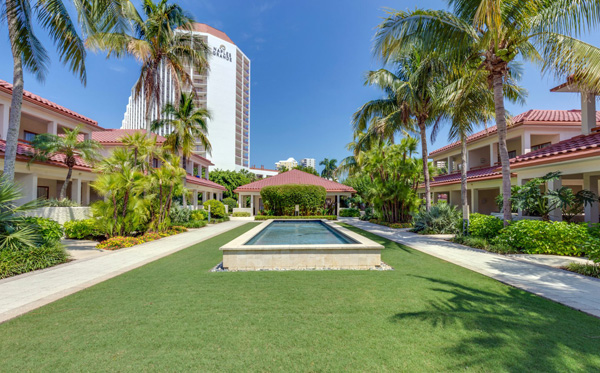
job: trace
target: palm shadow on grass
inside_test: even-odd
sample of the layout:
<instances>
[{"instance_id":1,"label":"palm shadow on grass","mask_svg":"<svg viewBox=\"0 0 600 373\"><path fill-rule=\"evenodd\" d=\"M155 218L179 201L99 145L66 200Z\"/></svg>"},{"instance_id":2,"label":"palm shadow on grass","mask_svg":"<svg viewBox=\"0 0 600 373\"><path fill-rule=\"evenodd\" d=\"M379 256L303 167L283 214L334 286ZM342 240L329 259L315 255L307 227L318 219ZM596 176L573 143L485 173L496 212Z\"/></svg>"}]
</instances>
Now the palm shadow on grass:
<instances>
[{"instance_id":1,"label":"palm shadow on grass","mask_svg":"<svg viewBox=\"0 0 600 373\"><path fill-rule=\"evenodd\" d=\"M412 319L429 322L436 328L459 327L466 331L479 331L479 336L467 336L454 345L447 348L447 353L459 357L462 364L452 367L458 370L468 366L480 366L493 357L497 358L498 349L513 346L511 355L502 360L506 371L570 371L574 363L580 367L582 371L600 371L600 322L596 323L597 327L591 329L576 325L569 317L573 311L569 308L513 287L507 287L504 293L491 292L467 286L450 280L421 276L414 276L428 281L435 285L430 290L441 293L439 298L429 302L429 309L418 312L397 313L389 320L394 323ZM566 349L575 361L565 361L558 356L565 356Z\"/></svg>"}]
</instances>

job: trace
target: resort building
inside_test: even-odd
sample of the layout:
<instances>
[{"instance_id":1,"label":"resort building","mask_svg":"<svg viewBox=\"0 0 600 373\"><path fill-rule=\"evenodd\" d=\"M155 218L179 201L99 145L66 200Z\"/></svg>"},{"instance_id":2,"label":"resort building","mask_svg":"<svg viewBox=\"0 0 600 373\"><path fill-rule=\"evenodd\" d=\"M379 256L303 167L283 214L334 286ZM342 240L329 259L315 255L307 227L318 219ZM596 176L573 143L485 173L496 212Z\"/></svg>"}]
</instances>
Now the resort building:
<instances>
[{"instance_id":1,"label":"resort building","mask_svg":"<svg viewBox=\"0 0 600 373\"><path fill-rule=\"evenodd\" d=\"M315 175L298 170L290 170L271 177L260 180L239 187L233 191L238 194L239 208L235 210L250 212L251 215L256 215L264 208L260 194L262 188L268 186L292 184L311 185L323 186L327 190L326 199L326 205L334 207L335 214L339 216L341 198L349 198L356 192L353 188L337 182L325 179ZM247 207L242 204L246 201L246 197L250 197L250 206Z\"/></svg>"},{"instance_id":2,"label":"resort building","mask_svg":"<svg viewBox=\"0 0 600 373\"><path fill-rule=\"evenodd\" d=\"M208 137L213 150L209 155L200 143L196 145L195 153L210 160L218 169L233 170L248 169L250 160L250 85L251 79L250 60L225 33L205 24L195 23L193 33L204 40L209 46L212 52L209 59L210 71L190 71L193 84L191 89L195 96L196 107L208 109L211 115L208 125ZM144 97L135 98L133 90L122 123L122 129L146 129ZM176 95L170 73L163 71L162 103L173 102ZM166 128L157 133L164 136L170 133L172 129ZM156 120L156 112L152 111L152 119Z\"/></svg>"},{"instance_id":3,"label":"resort building","mask_svg":"<svg viewBox=\"0 0 600 373\"><path fill-rule=\"evenodd\" d=\"M301 161L301 165L305 167L311 167L314 169L316 169L316 160L313 158L303 158Z\"/></svg>"},{"instance_id":4,"label":"resort building","mask_svg":"<svg viewBox=\"0 0 600 373\"><path fill-rule=\"evenodd\" d=\"M279 174L279 170L269 169L264 168L264 165L261 165L260 169L254 166L250 167L248 171L254 174L255 174L258 179L262 179L268 177L274 176L278 174Z\"/></svg>"},{"instance_id":5,"label":"resort building","mask_svg":"<svg viewBox=\"0 0 600 373\"><path fill-rule=\"evenodd\" d=\"M279 160L281 161L275 163L277 169L280 170L290 170L298 166L298 162L293 158L291 157L286 160Z\"/></svg>"},{"instance_id":6,"label":"resort building","mask_svg":"<svg viewBox=\"0 0 600 373\"><path fill-rule=\"evenodd\" d=\"M571 188L575 193L583 189L590 190L598 195L600 172L600 112L595 111L595 95L582 94L582 110L530 110L514 117L507 131L507 145L511 161L512 185L522 185L533 178L543 176L550 172L559 171L563 174L559 180L549 182L548 188L556 189L565 186ZM468 199L471 211L486 214L500 212L495 199L501 193L502 177L498 149L497 128L494 126L469 136L467 140L467 171ZM434 201L445 200L451 204L459 206L461 202L460 141L430 152L430 157L436 165L441 164L447 173L432 178L431 189ZM599 218L598 202L586 208L585 215L580 217L581 221L598 222ZM576 92L577 88L572 84L565 83L551 91L558 92ZM561 211L557 210L550 216L554 220L562 220ZM418 190L423 193L422 187Z\"/></svg>"},{"instance_id":7,"label":"resort building","mask_svg":"<svg viewBox=\"0 0 600 373\"><path fill-rule=\"evenodd\" d=\"M17 157L15 168L15 181L22 186L23 198L18 202L23 203L38 199L58 198L68 170L63 155L52 156L48 162L30 162L34 150L30 143L36 135L44 133L59 135L63 134L65 129L81 128L81 138L97 140L102 146L101 155L107 156L117 147L123 146L120 138L141 130L106 129L101 127L93 120L30 92L24 90ZM195 206L208 199L222 199L226 188L209 180L209 168L214 164L209 160L197 154L187 159L185 185L192 193L192 198L189 202L189 206ZM66 196L73 201L86 206L100 198L89 185L97 176L90 164L77 157L76 162ZM0 80L0 167L4 167L4 156L12 91L12 84ZM163 136L156 135L159 144L165 141ZM160 167L159 160L153 160L153 167Z\"/></svg>"}]
</instances>

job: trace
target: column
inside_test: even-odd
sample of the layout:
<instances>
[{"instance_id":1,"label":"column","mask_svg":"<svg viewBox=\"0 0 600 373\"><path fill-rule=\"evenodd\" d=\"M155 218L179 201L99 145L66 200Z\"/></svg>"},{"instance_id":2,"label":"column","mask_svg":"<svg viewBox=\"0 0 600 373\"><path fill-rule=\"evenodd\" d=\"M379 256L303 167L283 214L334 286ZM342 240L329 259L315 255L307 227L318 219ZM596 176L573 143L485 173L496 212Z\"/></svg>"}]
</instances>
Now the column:
<instances>
[{"instance_id":1,"label":"column","mask_svg":"<svg viewBox=\"0 0 600 373\"><path fill-rule=\"evenodd\" d=\"M340 198L339 194L337 195L336 196L336 215L339 216L340 204Z\"/></svg>"},{"instance_id":2,"label":"column","mask_svg":"<svg viewBox=\"0 0 600 373\"><path fill-rule=\"evenodd\" d=\"M49 121L47 124L47 133L55 135L57 135L57 123L54 121Z\"/></svg>"},{"instance_id":3,"label":"column","mask_svg":"<svg viewBox=\"0 0 600 373\"><path fill-rule=\"evenodd\" d=\"M453 159L452 157L448 157L447 160L447 173L449 174L453 172Z\"/></svg>"},{"instance_id":4,"label":"column","mask_svg":"<svg viewBox=\"0 0 600 373\"><path fill-rule=\"evenodd\" d=\"M523 134L522 139L522 155L531 151L531 135L529 132L525 131Z\"/></svg>"},{"instance_id":5,"label":"column","mask_svg":"<svg viewBox=\"0 0 600 373\"><path fill-rule=\"evenodd\" d=\"M256 196L252 195L250 197L251 204L250 202L251 214L252 215L254 215L254 197Z\"/></svg>"},{"instance_id":6,"label":"column","mask_svg":"<svg viewBox=\"0 0 600 373\"><path fill-rule=\"evenodd\" d=\"M82 202L81 202L83 206L89 206L90 204L90 183L86 181L82 183L82 187L81 198Z\"/></svg>"},{"instance_id":7,"label":"column","mask_svg":"<svg viewBox=\"0 0 600 373\"><path fill-rule=\"evenodd\" d=\"M243 196L242 194L238 194L238 207L241 208L244 206L242 204Z\"/></svg>"},{"instance_id":8,"label":"column","mask_svg":"<svg viewBox=\"0 0 600 373\"><path fill-rule=\"evenodd\" d=\"M478 189L471 188L471 213L474 213L479 211L478 206L479 197L478 193Z\"/></svg>"},{"instance_id":9,"label":"column","mask_svg":"<svg viewBox=\"0 0 600 373\"><path fill-rule=\"evenodd\" d=\"M196 190L195 189L192 193L193 209L196 210L197 210L198 206L198 191Z\"/></svg>"},{"instance_id":10,"label":"column","mask_svg":"<svg viewBox=\"0 0 600 373\"><path fill-rule=\"evenodd\" d=\"M591 205L585 205L585 221L589 223L599 223L600 210L597 198L596 201ZM598 197L599 193L599 186L600 176L591 176L588 174L584 174L584 184L583 188L591 191L597 195Z\"/></svg>"},{"instance_id":11,"label":"column","mask_svg":"<svg viewBox=\"0 0 600 373\"><path fill-rule=\"evenodd\" d=\"M498 154L497 143L492 143L494 144L490 144L490 166L494 166L498 161Z\"/></svg>"},{"instance_id":12,"label":"column","mask_svg":"<svg viewBox=\"0 0 600 373\"><path fill-rule=\"evenodd\" d=\"M447 202L449 206L453 205L452 192L453 191L448 191L447 197L448 196Z\"/></svg>"},{"instance_id":13,"label":"column","mask_svg":"<svg viewBox=\"0 0 600 373\"><path fill-rule=\"evenodd\" d=\"M549 190L556 190L562 187L562 181L559 177L559 179L553 180L549 180L547 184L548 191ZM560 209L555 209L550 212L549 217L550 215L550 220L555 221L562 221L562 210Z\"/></svg>"},{"instance_id":14,"label":"column","mask_svg":"<svg viewBox=\"0 0 600 373\"><path fill-rule=\"evenodd\" d=\"M71 200L74 202L81 204L81 192L82 186L81 179L72 179L71 182Z\"/></svg>"},{"instance_id":15,"label":"column","mask_svg":"<svg viewBox=\"0 0 600 373\"><path fill-rule=\"evenodd\" d=\"M207 166L205 169L205 179L208 180L209 180L209 169Z\"/></svg>"},{"instance_id":16,"label":"column","mask_svg":"<svg viewBox=\"0 0 600 373\"><path fill-rule=\"evenodd\" d=\"M9 124L9 104L5 104L7 105L0 105L0 133L1 139L6 140L7 136L7 132Z\"/></svg>"},{"instance_id":17,"label":"column","mask_svg":"<svg viewBox=\"0 0 600 373\"><path fill-rule=\"evenodd\" d=\"M32 174L15 174L14 180L18 183L21 188L22 192L22 197L16 201L15 201L17 205L21 205L25 203L33 201L37 199L37 190L38 178L36 174L30 173Z\"/></svg>"},{"instance_id":18,"label":"column","mask_svg":"<svg viewBox=\"0 0 600 373\"><path fill-rule=\"evenodd\" d=\"M581 92L581 103L582 133L583 135L587 135L591 133L592 129L596 127L596 111L595 94L586 92Z\"/></svg>"}]
</instances>

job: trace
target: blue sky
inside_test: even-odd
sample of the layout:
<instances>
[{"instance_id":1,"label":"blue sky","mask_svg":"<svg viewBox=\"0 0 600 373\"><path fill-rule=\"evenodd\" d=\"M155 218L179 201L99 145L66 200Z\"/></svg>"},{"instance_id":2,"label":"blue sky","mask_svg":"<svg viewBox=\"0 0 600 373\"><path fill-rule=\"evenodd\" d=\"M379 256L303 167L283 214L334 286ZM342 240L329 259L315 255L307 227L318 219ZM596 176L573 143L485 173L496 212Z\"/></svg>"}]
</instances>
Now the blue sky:
<instances>
[{"instance_id":1,"label":"blue sky","mask_svg":"<svg viewBox=\"0 0 600 373\"><path fill-rule=\"evenodd\" d=\"M252 59L251 136L251 164L272 168L277 160L294 157L298 160L305 157L316 158L318 162L326 157L340 160L348 154L344 146L353 139L350 123L351 115L365 102L380 96L379 92L363 85L364 74L367 70L379 68L380 64L372 55L372 39L377 25L385 15L385 8L405 9L418 7L429 8L445 8L445 1L313 0L294 1L284 0L249 1L245 0L179 0L180 5L190 12L198 22L203 22L224 31ZM26 74L24 88L94 119L107 128L119 128L131 90L139 72L138 64L132 59L106 59L104 55L89 53L86 61L88 81L85 87L59 62L51 43L40 30L39 34L50 51L52 62L45 83L37 82L32 75ZM561 82L551 77L542 77L535 66L525 66L523 85L530 93L524 107L507 106L514 115L529 109L578 109L580 105L576 94L550 93L549 89ZM12 81L12 64L5 23L0 28L0 48L4 56L0 61L0 79ZM447 134L444 129L429 149L435 149L447 143ZM600 36L583 38L596 45L600 45Z\"/></svg>"}]
</instances>

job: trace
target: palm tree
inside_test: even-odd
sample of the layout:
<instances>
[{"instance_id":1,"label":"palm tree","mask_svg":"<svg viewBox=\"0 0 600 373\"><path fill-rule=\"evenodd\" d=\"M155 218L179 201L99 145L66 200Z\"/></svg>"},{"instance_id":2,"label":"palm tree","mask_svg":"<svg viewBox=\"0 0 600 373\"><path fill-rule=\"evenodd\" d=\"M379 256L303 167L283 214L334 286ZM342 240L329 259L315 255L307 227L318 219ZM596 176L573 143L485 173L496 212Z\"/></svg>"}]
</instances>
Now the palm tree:
<instances>
[{"instance_id":1,"label":"palm tree","mask_svg":"<svg viewBox=\"0 0 600 373\"><path fill-rule=\"evenodd\" d=\"M60 192L59 199L64 199L66 194L67 188L71 180L72 171L78 157L89 163L94 163L100 156L98 151L101 149L101 145L96 141L90 139L80 140L80 128L79 126L72 130L64 129L64 135L60 136L49 134L41 134L36 136L31 144L35 150L30 162L38 161L45 162L54 155L64 155L64 163L68 168L67 176Z\"/></svg>"},{"instance_id":2,"label":"palm tree","mask_svg":"<svg viewBox=\"0 0 600 373\"><path fill-rule=\"evenodd\" d=\"M354 115L353 122L355 133L367 131L368 136L363 137L363 141L371 141L370 137L377 136L393 141L394 134L402 130L408 130L419 134L421 142L421 151L425 189L425 204L427 211L431 206L430 177L428 159L427 136L426 131L428 127L433 127L432 138L436 136L441 118L445 115L443 102L440 101L441 92L445 85L447 70L446 62L437 52L425 53L422 43L414 43L405 55L399 56L389 63L396 67L396 73L383 69L368 72L365 84L377 86L386 93L386 98L371 101L362 106Z\"/></svg>"},{"instance_id":3,"label":"palm tree","mask_svg":"<svg viewBox=\"0 0 600 373\"><path fill-rule=\"evenodd\" d=\"M127 148L133 149L133 166L138 168L143 172L147 172L151 165L151 159L156 150L157 139L156 135L150 137L147 132L137 131L131 134L128 134L119 139Z\"/></svg>"},{"instance_id":4,"label":"palm tree","mask_svg":"<svg viewBox=\"0 0 600 373\"><path fill-rule=\"evenodd\" d=\"M34 75L38 81L44 81L49 66L49 58L46 48L37 37L33 17L35 16L39 24L54 42L62 62L85 84L86 80L85 58L86 54L83 41L80 37L63 1L59 0L46 1L40 0L33 1L25 0L6 0L4 6L0 8L0 16L7 21L9 38L13 60L13 86L6 142L6 146L4 162L4 176L11 180L14 178L14 172L21 115L24 86L23 72L26 70ZM99 0L81 1L72 1L84 33L92 33L100 27L111 28L116 28L120 25L118 21L121 8L129 1L113 0Z\"/></svg>"},{"instance_id":5,"label":"palm tree","mask_svg":"<svg viewBox=\"0 0 600 373\"><path fill-rule=\"evenodd\" d=\"M168 3L164 0L154 3L150 0L144 0L142 8L146 19L142 18L135 8L128 8L124 15L132 25L132 30L129 34L125 32L99 33L90 36L86 41L86 45L93 50L107 50L107 57L113 55L120 57L128 55L133 57L142 64L139 78L134 87L134 98L143 97L146 104L146 130L150 132L152 110L156 109L156 118L161 118L161 112L162 104L161 99L166 77L170 76L174 90L178 94L186 84L191 86L190 67L199 72L207 70L209 46L200 38L192 34L193 20L178 4Z\"/></svg>"},{"instance_id":6,"label":"palm tree","mask_svg":"<svg viewBox=\"0 0 600 373\"><path fill-rule=\"evenodd\" d=\"M511 219L510 197L511 193L509 156L506 144L507 129L503 86L512 62L520 55L523 60L537 63L543 72L551 71L562 77L572 73L579 84L593 88L600 86L600 49L572 37L594 27L600 20L600 2L585 0L574 2L562 0L549 0L545 1L531 0L513 1L461 0L449 2L454 12L438 10L393 11L379 27L376 37L375 50L387 61L394 61L398 57L410 52L411 44L420 42L430 53L441 49L450 54L460 65L472 61L486 73L489 86L493 93L503 180L503 209L505 224Z\"/></svg>"},{"instance_id":7,"label":"palm tree","mask_svg":"<svg viewBox=\"0 0 600 373\"><path fill-rule=\"evenodd\" d=\"M212 148L207 135L208 130L207 119L210 119L210 113L205 109L198 109L195 107L193 94L182 92L180 95L179 105L177 107L169 103L166 104L163 111L164 115L164 119L160 119L153 122L150 130L157 131L162 128L168 127L173 131L168 135L164 145L177 155L181 152L183 168L185 169L187 160L193 153L193 149L198 141L209 154Z\"/></svg>"},{"instance_id":8,"label":"palm tree","mask_svg":"<svg viewBox=\"0 0 600 373\"><path fill-rule=\"evenodd\" d=\"M321 172L321 177L328 179L334 180L335 170L336 172L337 166L337 160L335 159L331 159L325 158L318 164L324 166L324 168Z\"/></svg>"}]
</instances>

